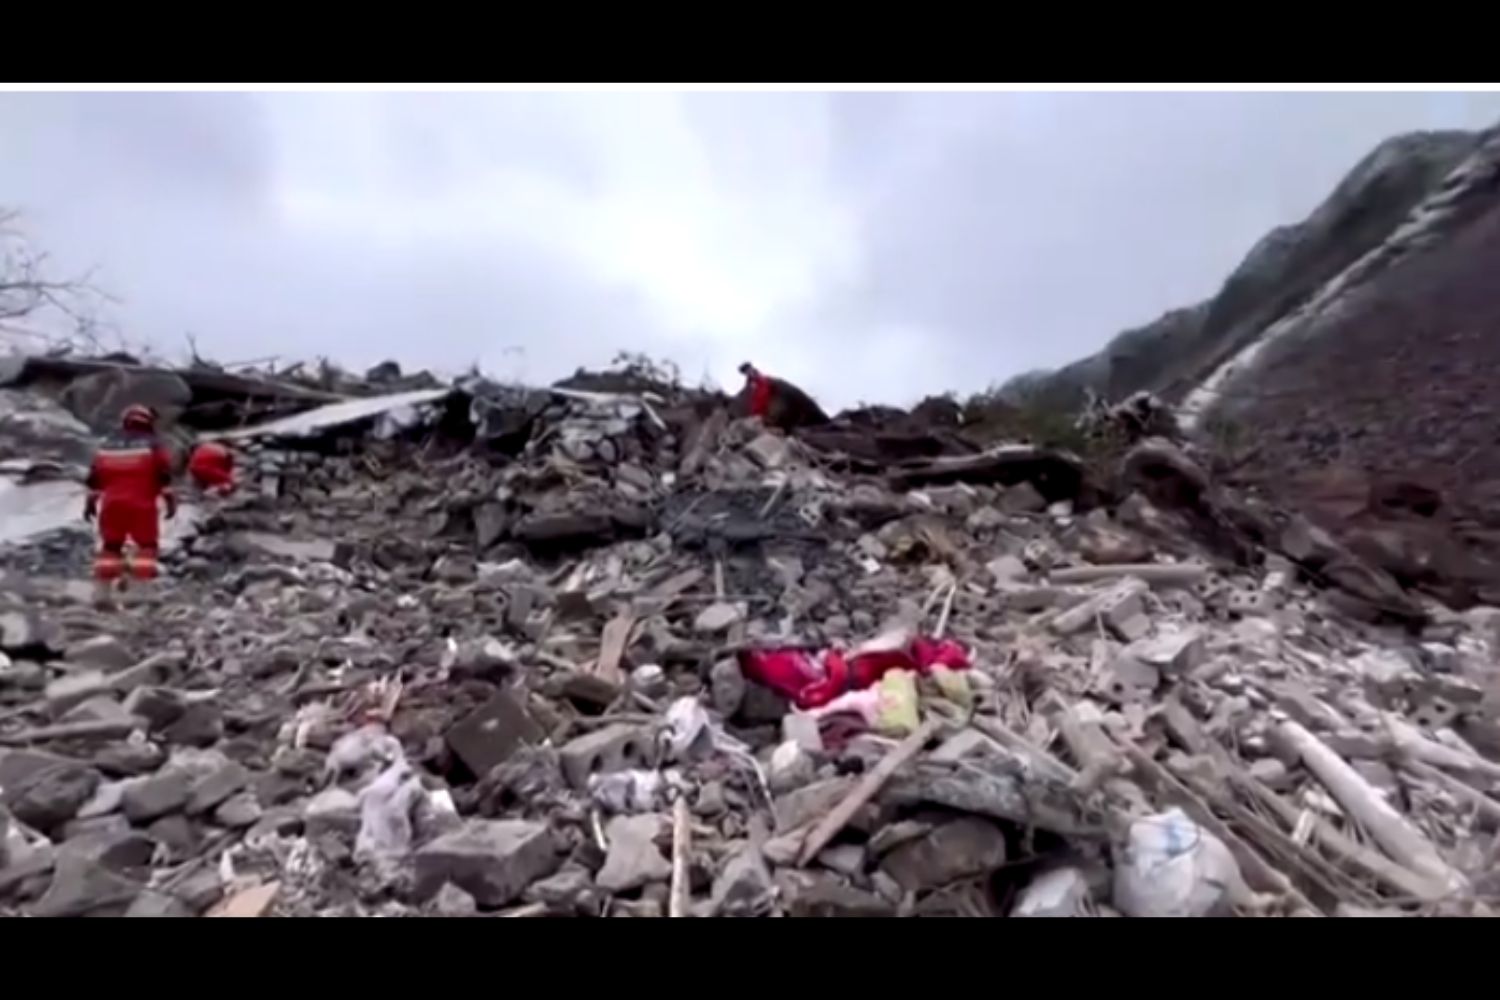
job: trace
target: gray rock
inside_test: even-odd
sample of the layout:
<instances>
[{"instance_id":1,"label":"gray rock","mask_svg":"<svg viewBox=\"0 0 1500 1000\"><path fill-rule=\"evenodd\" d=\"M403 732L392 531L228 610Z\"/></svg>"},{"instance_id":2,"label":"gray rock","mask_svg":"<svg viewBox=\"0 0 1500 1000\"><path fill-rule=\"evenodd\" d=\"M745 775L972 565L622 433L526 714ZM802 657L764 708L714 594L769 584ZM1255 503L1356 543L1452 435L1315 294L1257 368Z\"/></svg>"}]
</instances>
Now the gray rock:
<instances>
[{"instance_id":1,"label":"gray rock","mask_svg":"<svg viewBox=\"0 0 1500 1000\"><path fill-rule=\"evenodd\" d=\"M197 828L188 818L180 814L172 814L158 818L148 826L146 832L160 847L165 849L170 860L174 862L184 860L196 853L201 841Z\"/></svg>"},{"instance_id":2,"label":"gray rock","mask_svg":"<svg viewBox=\"0 0 1500 1000\"><path fill-rule=\"evenodd\" d=\"M171 895L153 890L147 890L140 894L124 913L124 917L190 918L196 914L182 901Z\"/></svg>"},{"instance_id":3,"label":"gray rock","mask_svg":"<svg viewBox=\"0 0 1500 1000\"><path fill-rule=\"evenodd\" d=\"M13 610L0 613L0 650L18 659L49 659L61 652L53 638L54 632L46 628L34 614L24 611Z\"/></svg>"},{"instance_id":4,"label":"gray rock","mask_svg":"<svg viewBox=\"0 0 1500 1000\"><path fill-rule=\"evenodd\" d=\"M1039 513L1047 509L1047 502L1037 489L1027 480L1003 490L995 505L1002 511L1008 513Z\"/></svg>"},{"instance_id":5,"label":"gray rock","mask_svg":"<svg viewBox=\"0 0 1500 1000\"><path fill-rule=\"evenodd\" d=\"M316 836L327 833L351 837L358 832L360 825L360 802L358 797L345 789L333 787L320 793L309 800L304 808L304 826L307 836Z\"/></svg>"},{"instance_id":6,"label":"gray rock","mask_svg":"<svg viewBox=\"0 0 1500 1000\"><path fill-rule=\"evenodd\" d=\"M81 855L64 851L59 853L51 882L46 892L32 909L33 915L40 917L70 917L88 915L122 915L142 890L139 883L118 874L98 862Z\"/></svg>"},{"instance_id":7,"label":"gray rock","mask_svg":"<svg viewBox=\"0 0 1500 1000\"><path fill-rule=\"evenodd\" d=\"M555 912L570 913L588 904L594 892L592 879L587 869L571 864L553 875L530 886L523 895L524 901L542 903Z\"/></svg>"},{"instance_id":8,"label":"gray rock","mask_svg":"<svg viewBox=\"0 0 1500 1000\"><path fill-rule=\"evenodd\" d=\"M727 861L714 883L710 899L711 908L716 915L745 917L762 915L770 911L775 901L775 890L771 875L758 847L746 843Z\"/></svg>"},{"instance_id":9,"label":"gray rock","mask_svg":"<svg viewBox=\"0 0 1500 1000\"><path fill-rule=\"evenodd\" d=\"M197 815L215 808L235 794L248 786L252 778L250 773L241 763L230 761L194 781L185 810L191 815Z\"/></svg>"},{"instance_id":10,"label":"gray rock","mask_svg":"<svg viewBox=\"0 0 1500 1000\"><path fill-rule=\"evenodd\" d=\"M879 918L895 916L896 904L874 894L852 888L828 873L785 872L790 877L782 891L787 900L787 910L792 917L816 917Z\"/></svg>"},{"instance_id":11,"label":"gray rock","mask_svg":"<svg viewBox=\"0 0 1500 1000\"><path fill-rule=\"evenodd\" d=\"M65 653L65 658L69 663L98 670L106 674L112 674L126 669L136 662L135 658L119 639L109 636L97 636L68 648Z\"/></svg>"},{"instance_id":12,"label":"gray rock","mask_svg":"<svg viewBox=\"0 0 1500 1000\"><path fill-rule=\"evenodd\" d=\"M125 791L123 798L123 808L126 815L133 823L142 824L184 808L191 794L192 776L183 770L168 770L131 784Z\"/></svg>"},{"instance_id":13,"label":"gray rock","mask_svg":"<svg viewBox=\"0 0 1500 1000\"><path fill-rule=\"evenodd\" d=\"M75 817L83 806L91 799L101 780L97 771L77 765L62 765L42 771L23 783L6 788L5 803L16 819L45 833L53 830Z\"/></svg>"},{"instance_id":14,"label":"gray rock","mask_svg":"<svg viewBox=\"0 0 1500 1000\"><path fill-rule=\"evenodd\" d=\"M221 714L215 706L205 703L198 703L189 706L180 717L162 732L163 738L174 744L198 747L210 747L223 737L223 726Z\"/></svg>"},{"instance_id":15,"label":"gray rock","mask_svg":"<svg viewBox=\"0 0 1500 1000\"><path fill-rule=\"evenodd\" d=\"M771 756L767 772L767 780L772 792L778 794L790 791L808 784L816 778L816 764L809 753L795 742L787 741L777 746Z\"/></svg>"},{"instance_id":16,"label":"gray rock","mask_svg":"<svg viewBox=\"0 0 1500 1000\"><path fill-rule=\"evenodd\" d=\"M215 809L213 819L216 824L232 829L239 829L255 825L263 816L262 808L253 792L244 792L235 795L223 802Z\"/></svg>"},{"instance_id":17,"label":"gray rock","mask_svg":"<svg viewBox=\"0 0 1500 1000\"><path fill-rule=\"evenodd\" d=\"M703 609L695 619L694 628L697 633L708 635L722 633L745 619L745 611L740 606L726 602L718 602Z\"/></svg>"},{"instance_id":18,"label":"gray rock","mask_svg":"<svg viewBox=\"0 0 1500 1000\"><path fill-rule=\"evenodd\" d=\"M182 716L188 707L188 702L181 692L169 688L151 687L138 687L129 694L124 703L124 711L145 720L152 730L160 730L168 726Z\"/></svg>"},{"instance_id":19,"label":"gray rock","mask_svg":"<svg viewBox=\"0 0 1500 1000\"><path fill-rule=\"evenodd\" d=\"M450 728L445 737L448 746L474 776L482 778L523 746L539 743L545 735L542 729L532 718L514 693L501 689L485 704Z\"/></svg>"},{"instance_id":20,"label":"gray rock","mask_svg":"<svg viewBox=\"0 0 1500 1000\"><path fill-rule=\"evenodd\" d=\"M619 816L611 820L606 832L609 848L605 863L597 877L597 884L604 890L617 893L669 878L671 873L671 864L663 856L655 843L655 838L661 829L662 818L654 813L636 816Z\"/></svg>"},{"instance_id":21,"label":"gray rock","mask_svg":"<svg viewBox=\"0 0 1500 1000\"><path fill-rule=\"evenodd\" d=\"M504 537L508 524L508 517L504 505L494 502L487 502L474 507L473 516L478 550L482 551L489 548Z\"/></svg>"},{"instance_id":22,"label":"gray rock","mask_svg":"<svg viewBox=\"0 0 1500 1000\"><path fill-rule=\"evenodd\" d=\"M1083 906L1090 896L1085 874L1077 868L1065 867L1038 875L1024 890L1011 913L1011 917L1060 918L1083 916Z\"/></svg>"},{"instance_id":23,"label":"gray rock","mask_svg":"<svg viewBox=\"0 0 1500 1000\"><path fill-rule=\"evenodd\" d=\"M940 826L928 836L896 847L881 861L881 869L891 876L904 890L914 892L935 888L962 878L983 875L1002 866L1006 859L1004 834L996 824L976 817L964 817Z\"/></svg>"},{"instance_id":24,"label":"gray rock","mask_svg":"<svg viewBox=\"0 0 1500 1000\"><path fill-rule=\"evenodd\" d=\"M175 884L171 893L181 900L194 913L201 913L221 900L224 894L224 885L216 868L212 866L205 866L194 871Z\"/></svg>"},{"instance_id":25,"label":"gray rock","mask_svg":"<svg viewBox=\"0 0 1500 1000\"><path fill-rule=\"evenodd\" d=\"M432 901L433 911L439 916L451 918L461 918L477 916L479 906L473 896L449 882L445 882Z\"/></svg>"},{"instance_id":26,"label":"gray rock","mask_svg":"<svg viewBox=\"0 0 1500 1000\"><path fill-rule=\"evenodd\" d=\"M65 676L47 684L45 692L48 713L54 718L58 718L75 706L88 700L108 693L112 689L109 680L102 672L94 670Z\"/></svg>"},{"instance_id":27,"label":"gray rock","mask_svg":"<svg viewBox=\"0 0 1500 1000\"><path fill-rule=\"evenodd\" d=\"M747 683L737 662L732 659L724 659L716 662L710 670L710 690L713 707L723 718L731 718L738 712L746 696Z\"/></svg>"},{"instance_id":28,"label":"gray rock","mask_svg":"<svg viewBox=\"0 0 1500 1000\"><path fill-rule=\"evenodd\" d=\"M547 824L518 820L470 820L460 829L419 848L413 857L418 896L434 895L446 880L470 893L482 907L501 907L515 899L532 883L556 870L560 862L554 837Z\"/></svg>"},{"instance_id":29,"label":"gray rock","mask_svg":"<svg viewBox=\"0 0 1500 1000\"><path fill-rule=\"evenodd\" d=\"M100 750L94 755L92 763L104 774L116 777L138 776L157 770L167 758L165 752L156 744L124 742L110 745Z\"/></svg>"}]
</instances>

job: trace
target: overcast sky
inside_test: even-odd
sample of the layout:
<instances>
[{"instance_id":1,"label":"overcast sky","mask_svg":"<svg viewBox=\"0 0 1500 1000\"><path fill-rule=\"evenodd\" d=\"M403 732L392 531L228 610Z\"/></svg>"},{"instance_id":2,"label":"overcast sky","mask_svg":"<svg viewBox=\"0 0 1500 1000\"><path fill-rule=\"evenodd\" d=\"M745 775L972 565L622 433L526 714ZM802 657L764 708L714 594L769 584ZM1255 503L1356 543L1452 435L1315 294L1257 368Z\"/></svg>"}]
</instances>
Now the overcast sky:
<instances>
[{"instance_id":1,"label":"overcast sky","mask_svg":"<svg viewBox=\"0 0 1500 1000\"><path fill-rule=\"evenodd\" d=\"M95 266L125 333L176 355L187 331L217 360L325 355L356 368L388 358L453 372L476 360L499 375L544 381L631 349L673 359L691 381L705 375L734 388L743 359L799 382L834 408L861 400L908 403L931 391L976 391L1026 369L1062 364L1095 350L1119 331L1210 295L1268 228L1302 219L1377 141L1405 130L1484 127L1500 121L1500 95L1414 94L153 94L0 95L0 204L22 209L29 231L65 271Z\"/></svg>"}]
</instances>

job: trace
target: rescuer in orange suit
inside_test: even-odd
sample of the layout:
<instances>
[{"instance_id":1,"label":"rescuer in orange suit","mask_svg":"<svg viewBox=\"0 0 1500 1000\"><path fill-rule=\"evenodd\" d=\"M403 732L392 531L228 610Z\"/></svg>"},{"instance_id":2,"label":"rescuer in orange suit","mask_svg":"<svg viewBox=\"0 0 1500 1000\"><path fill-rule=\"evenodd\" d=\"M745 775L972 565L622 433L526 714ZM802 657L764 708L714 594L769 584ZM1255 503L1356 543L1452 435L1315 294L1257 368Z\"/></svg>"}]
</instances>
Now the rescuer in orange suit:
<instances>
[{"instance_id":1,"label":"rescuer in orange suit","mask_svg":"<svg viewBox=\"0 0 1500 1000\"><path fill-rule=\"evenodd\" d=\"M170 453L156 435L156 412L147 406L131 405L123 412L121 433L107 440L93 457L87 483L88 492L84 515L90 522L97 518L100 546L93 568L99 600L107 601L111 590L128 570L135 579L146 582L158 576L159 526L157 504L160 498L168 519L176 515L176 499L171 489L172 461ZM135 554L127 566L124 550L127 541L135 543Z\"/></svg>"},{"instance_id":2,"label":"rescuer in orange suit","mask_svg":"<svg viewBox=\"0 0 1500 1000\"><path fill-rule=\"evenodd\" d=\"M773 394L773 386L770 378L759 371L747 361L739 367L739 372L746 377L749 394L749 414L764 420L769 412Z\"/></svg>"},{"instance_id":3,"label":"rescuer in orange suit","mask_svg":"<svg viewBox=\"0 0 1500 1000\"><path fill-rule=\"evenodd\" d=\"M235 489L233 453L222 442L206 441L194 447L188 460L188 472L200 491L206 494L227 496Z\"/></svg>"}]
</instances>

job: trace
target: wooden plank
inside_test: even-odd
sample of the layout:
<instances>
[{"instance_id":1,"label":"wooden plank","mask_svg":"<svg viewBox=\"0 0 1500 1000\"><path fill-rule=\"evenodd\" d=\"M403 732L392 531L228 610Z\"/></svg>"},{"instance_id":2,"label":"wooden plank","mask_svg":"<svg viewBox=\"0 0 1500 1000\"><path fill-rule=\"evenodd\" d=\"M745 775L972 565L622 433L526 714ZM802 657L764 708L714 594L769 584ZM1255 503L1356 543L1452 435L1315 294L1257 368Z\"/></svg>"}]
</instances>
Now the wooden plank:
<instances>
[{"instance_id":1,"label":"wooden plank","mask_svg":"<svg viewBox=\"0 0 1500 1000\"><path fill-rule=\"evenodd\" d=\"M622 611L609 621L602 630L600 642L600 653L592 673L607 681L623 687L627 679L619 664L628 644L631 632L636 622L634 614L629 611Z\"/></svg>"},{"instance_id":2,"label":"wooden plank","mask_svg":"<svg viewBox=\"0 0 1500 1000\"><path fill-rule=\"evenodd\" d=\"M244 889L225 899L210 910L205 916L212 917L251 918L262 916L270 906L280 888L280 881L273 881Z\"/></svg>"},{"instance_id":3,"label":"wooden plank","mask_svg":"<svg viewBox=\"0 0 1500 1000\"><path fill-rule=\"evenodd\" d=\"M1362 825L1389 856L1412 871L1434 880L1451 891L1462 891L1467 881L1446 862L1425 835L1401 815L1356 771L1336 753L1309 731L1296 722L1286 720L1276 730L1277 737L1294 749L1307 767L1348 814Z\"/></svg>"},{"instance_id":4,"label":"wooden plank","mask_svg":"<svg viewBox=\"0 0 1500 1000\"><path fill-rule=\"evenodd\" d=\"M898 770L920 752L941 724L939 720L930 719L904 740L863 777L859 784L814 827L805 842L799 857L799 865L807 866L847 824L858 810L872 799Z\"/></svg>"}]
</instances>

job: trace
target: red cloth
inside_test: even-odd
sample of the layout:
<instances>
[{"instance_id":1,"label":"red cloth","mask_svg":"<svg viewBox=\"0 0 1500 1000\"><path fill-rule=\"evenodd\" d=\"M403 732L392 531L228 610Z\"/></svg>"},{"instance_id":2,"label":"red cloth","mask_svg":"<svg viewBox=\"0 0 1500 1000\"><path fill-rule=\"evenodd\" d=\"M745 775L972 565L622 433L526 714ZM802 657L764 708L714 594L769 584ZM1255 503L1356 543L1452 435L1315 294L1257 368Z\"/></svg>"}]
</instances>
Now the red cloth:
<instances>
[{"instance_id":1,"label":"red cloth","mask_svg":"<svg viewBox=\"0 0 1500 1000\"><path fill-rule=\"evenodd\" d=\"M230 493L234 488L233 455L227 447L215 442L206 442L194 448L189 458L188 472L201 490Z\"/></svg>"},{"instance_id":2,"label":"red cloth","mask_svg":"<svg viewBox=\"0 0 1500 1000\"><path fill-rule=\"evenodd\" d=\"M896 669L913 670L925 676L936 666L966 670L970 665L967 650L956 641L917 637L903 649L862 653L851 657L839 650L826 651L819 662L815 652L804 648L788 647L742 651L739 655L741 670L747 678L764 685L791 699L800 710L821 707L845 692L865 689L876 683L886 672Z\"/></svg>"},{"instance_id":3,"label":"red cloth","mask_svg":"<svg viewBox=\"0 0 1500 1000\"><path fill-rule=\"evenodd\" d=\"M749 411L752 416L764 418L768 414L772 397L772 383L768 377L757 372L749 376L750 395Z\"/></svg>"}]
</instances>

